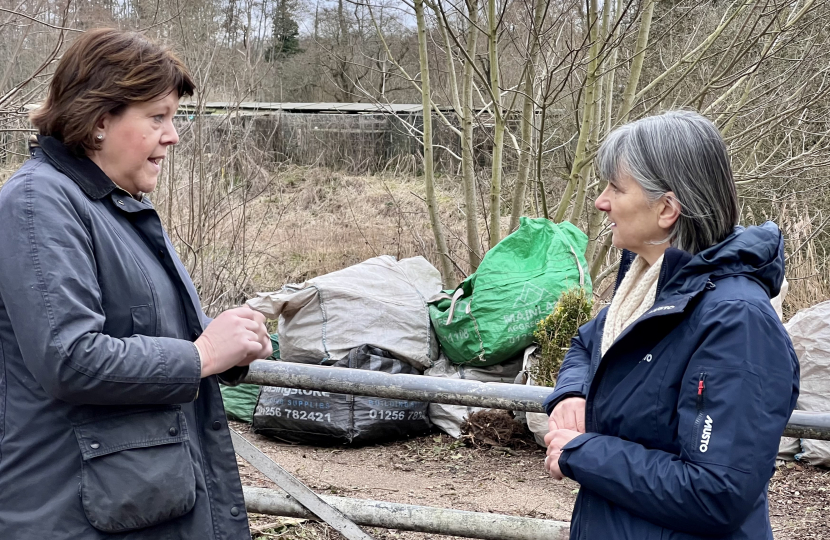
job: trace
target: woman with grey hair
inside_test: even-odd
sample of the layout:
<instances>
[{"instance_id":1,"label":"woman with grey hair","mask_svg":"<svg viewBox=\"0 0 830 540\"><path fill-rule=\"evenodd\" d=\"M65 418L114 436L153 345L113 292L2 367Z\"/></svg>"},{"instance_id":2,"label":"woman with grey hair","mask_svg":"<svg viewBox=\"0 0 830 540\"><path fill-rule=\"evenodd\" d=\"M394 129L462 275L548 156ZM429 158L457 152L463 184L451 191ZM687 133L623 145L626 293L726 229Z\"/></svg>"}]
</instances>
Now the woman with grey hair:
<instances>
[{"instance_id":1,"label":"woman with grey hair","mask_svg":"<svg viewBox=\"0 0 830 540\"><path fill-rule=\"evenodd\" d=\"M769 300L778 294L784 275L783 238L774 223L744 229L737 225L739 214L736 191L726 145L714 124L694 112L674 111L622 126L609 135L596 157L599 175L609 183L594 204L609 216L613 244L623 252L612 303L578 331L564 360L555 390L544 403L550 417L546 468L556 480L567 476L581 484L571 524L571 539L631 540L707 538L773 540L766 497L780 438L798 397L799 365L791 343Z\"/></svg>"}]
</instances>

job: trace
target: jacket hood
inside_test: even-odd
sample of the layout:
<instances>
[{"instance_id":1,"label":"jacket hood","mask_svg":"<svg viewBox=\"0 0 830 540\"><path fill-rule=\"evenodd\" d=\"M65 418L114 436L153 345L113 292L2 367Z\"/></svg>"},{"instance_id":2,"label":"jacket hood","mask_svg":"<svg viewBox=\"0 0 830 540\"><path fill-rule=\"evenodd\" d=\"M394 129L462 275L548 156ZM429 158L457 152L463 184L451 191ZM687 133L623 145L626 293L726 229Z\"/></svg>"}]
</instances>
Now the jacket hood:
<instances>
[{"instance_id":1,"label":"jacket hood","mask_svg":"<svg viewBox=\"0 0 830 540\"><path fill-rule=\"evenodd\" d=\"M770 298L777 296L784 278L785 265L783 236L778 227L772 222L767 222L760 226L736 227L733 233L722 242L703 251L691 258L664 286L664 295L690 292L704 286L707 281L729 276L740 275L745 276L759 283L766 291Z\"/></svg>"}]
</instances>

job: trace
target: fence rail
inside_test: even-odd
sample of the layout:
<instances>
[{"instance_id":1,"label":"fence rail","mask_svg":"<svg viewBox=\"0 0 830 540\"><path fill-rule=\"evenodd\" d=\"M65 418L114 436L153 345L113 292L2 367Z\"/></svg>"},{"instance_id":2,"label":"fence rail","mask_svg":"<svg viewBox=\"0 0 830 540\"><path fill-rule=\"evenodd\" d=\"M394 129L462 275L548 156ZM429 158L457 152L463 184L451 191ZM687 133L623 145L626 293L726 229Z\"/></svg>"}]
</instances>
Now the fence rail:
<instances>
[{"instance_id":1,"label":"fence rail","mask_svg":"<svg viewBox=\"0 0 830 540\"><path fill-rule=\"evenodd\" d=\"M551 392L551 388L499 383L485 383L477 381L399 374L394 375L381 372L282 362L258 361L251 364L249 373L245 381L254 384L379 397L531 412L544 412L542 405L544 400ZM830 412L814 412L794 411L784 432L785 436L809 439L830 440Z\"/></svg>"},{"instance_id":2,"label":"fence rail","mask_svg":"<svg viewBox=\"0 0 830 540\"><path fill-rule=\"evenodd\" d=\"M533 412L544 412L542 405L551 388L399 374L281 362L257 361L252 363L245 382L262 385L388 398ZM357 525L369 526L490 540L565 540L569 535L569 523L531 518L331 496L319 497ZM244 487L247 511L271 515L317 519L311 512L285 493L269 489ZM793 437L830 440L830 413L812 413L796 411L791 417L784 434Z\"/></svg>"},{"instance_id":3,"label":"fence rail","mask_svg":"<svg viewBox=\"0 0 830 540\"><path fill-rule=\"evenodd\" d=\"M557 521L497 514L465 511L451 509L331 496L319 496L355 523L359 525L488 540L568 540L570 523ZM286 494L271 489L244 487L244 495L248 511L276 516L316 519L314 515Z\"/></svg>"}]
</instances>

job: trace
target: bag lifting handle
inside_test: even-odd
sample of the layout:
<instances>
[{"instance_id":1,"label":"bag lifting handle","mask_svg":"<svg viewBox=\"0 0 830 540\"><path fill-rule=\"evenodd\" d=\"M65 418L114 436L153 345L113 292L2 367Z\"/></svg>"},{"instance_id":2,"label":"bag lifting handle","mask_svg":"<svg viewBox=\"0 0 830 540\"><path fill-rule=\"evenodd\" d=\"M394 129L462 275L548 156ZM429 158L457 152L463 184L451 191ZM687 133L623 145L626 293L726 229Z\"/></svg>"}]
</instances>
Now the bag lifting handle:
<instances>
[{"instance_id":1,"label":"bag lifting handle","mask_svg":"<svg viewBox=\"0 0 830 540\"><path fill-rule=\"evenodd\" d=\"M450 325L452 322L457 300L464 294L463 288L459 287L454 293L452 297L452 300L448 314L448 317L445 325Z\"/></svg>"}]
</instances>

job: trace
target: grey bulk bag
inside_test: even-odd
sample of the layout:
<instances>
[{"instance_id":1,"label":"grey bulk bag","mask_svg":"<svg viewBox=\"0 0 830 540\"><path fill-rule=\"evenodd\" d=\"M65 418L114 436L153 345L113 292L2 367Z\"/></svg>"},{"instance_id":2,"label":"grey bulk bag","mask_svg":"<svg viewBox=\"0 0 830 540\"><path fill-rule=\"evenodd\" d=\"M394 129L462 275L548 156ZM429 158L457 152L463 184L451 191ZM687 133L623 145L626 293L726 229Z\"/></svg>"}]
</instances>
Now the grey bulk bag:
<instances>
[{"instance_id":1,"label":"grey bulk bag","mask_svg":"<svg viewBox=\"0 0 830 540\"><path fill-rule=\"evenodd\" d=\"M796 410L808 412L830 412L830 300L808 308L802 309L784 325L790 336L800 364L800 391ZM779 451L779 459L794 459L816 466L830 467L830 441L783 438Z\"/></svg>"},{"instance_id":2,"label":"grey bulk bag","mask_svg":"<svg viewBox=\"0 0 830 540\"><path fill-rule=\"evenodd\" d=\"M252 431L289 443L327 446L338 444L364 444L426 434L431 430L427 403L413 401L361 396L265 386L261 391L253 418ZM410 365L392 357L388 352L366 345L351 350L347 357L333 366L394 373L421 375L419 371Z\"/></svg>"}]
</instances>

